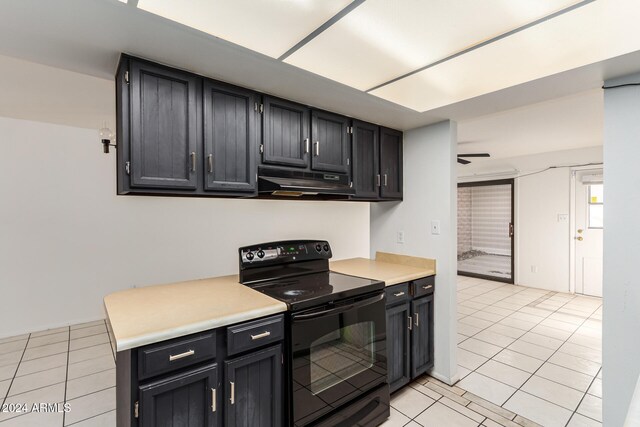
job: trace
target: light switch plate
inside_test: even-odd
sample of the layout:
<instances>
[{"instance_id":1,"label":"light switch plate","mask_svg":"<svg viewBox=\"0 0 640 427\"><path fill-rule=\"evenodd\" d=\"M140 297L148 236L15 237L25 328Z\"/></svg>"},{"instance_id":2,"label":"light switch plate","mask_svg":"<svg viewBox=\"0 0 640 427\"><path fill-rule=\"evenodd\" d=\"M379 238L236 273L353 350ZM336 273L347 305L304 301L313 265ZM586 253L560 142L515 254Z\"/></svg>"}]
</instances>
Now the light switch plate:
<instances>
[{"instance_id":1,"label":"light switch plate","mask_svg":"<svg viewBox=\"0 0 640 427\"><path fill-rule=\"evenodd\" d=\"M435 220L431 221L431 233L434 235L440 235L441 233L440 221L438 220Z\"/></svg>"},{"instance_id":2,"label":"light switch plate","mask_svg":"<svg viewBox=\"0 0 640 427\"><path fill-rule=\"evenodd\" d=\"M402 244L404 243L404 232L402 231L398 231L397 234L397 243Z\"/></svg>"}]
</instances>

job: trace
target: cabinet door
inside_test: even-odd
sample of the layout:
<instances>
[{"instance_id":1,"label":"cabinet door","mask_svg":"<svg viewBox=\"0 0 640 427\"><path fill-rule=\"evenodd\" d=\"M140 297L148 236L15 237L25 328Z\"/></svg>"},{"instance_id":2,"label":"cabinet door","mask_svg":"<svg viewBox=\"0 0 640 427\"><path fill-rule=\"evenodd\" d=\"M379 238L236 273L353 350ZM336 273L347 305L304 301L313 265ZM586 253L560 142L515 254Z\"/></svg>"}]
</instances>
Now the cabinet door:
<instances>
[{"instance_id":1,"label":"cabinet door","mask_svg":"<svg viewBox=\"0 0 640 427\"><path fill-rule=\"evenodd\" d=\"M176 189L195 189L197 185L197 134L196 107L197 87L199 80L196 76L144 62L131 61L130 71L131 137L131 187L140 187Z\"/></svg>"},{"instance_id":2,"label":"cabinet door","mask_svg":"<svg viewBox=\"0 0 640 427\"><path fill-rule=\"evenodd\" d=\"M141 427L156 427L160 426L173 427L215 427L217 423L217 399L218 373L217 364L212 364L177 375L171 376L140 387L139 414Z\"/></svg>"},{"instance_id":3,"label":"cabinet door","mask_svg":"<svg viewBox=\"0 0 640 427\"><path fill-rule=\"evenodd\" d=\"M204 147L205 189L221 191L241 191L252 192L256 189L255 170L255 160L257 145L257 97L253 92L205 80L204 85L203 109L204 115Z\"/></svg>"},{"instance_id":4,"label":"cabinet door","mask_svg":"<svg viewBox=\"0 0 640 427\"><path fill-rule=\"evenodd\" d=\"M345 173L349 172L350 138L348 131L348 118L333 114L314 110L312 113L312 134L311 139L313 147L313 151L311 167L315 170L331 172Z\"/></svg>"},{"instance_id":5,"label":"cabinet door","mask_svg":"<svg viewBox=\"0 0 640 427\"><path fill-rule=\"evenodd\" d=\"M410 307L410 303L406 302L386 309L387 335L387 359L388 381L391 393L392 392L409 383L410 379L410 329L412 322Z\"/></svg>"},{"instance_id":6,"label":"cabinet door","mask_svg":"<svg viewBox=\"0 0 640 427\"><path fill-rule=\"evenodd\" d=\"M403 159L402 154L402 133L388 128L381 128L380 133L380 154L381 176L381 197L388 199L402 199L402 163Z\"/></svg>"},{"instance_id":7,"label":"cabinet door","mask_svg":"<svg viewBox=\"0 0 640 427\"><path fill-rule=\"evenodd\" d=\"M230 427L278 427L282 426L283 404L282 359L282 346L279 345L225 362L226 393L225 426Z\"/></svg>"},{"instance_id":8,"label":"cabinet door","mask_svg":"<svg viewBox=\"0 0 640 427\"><path fill-rule=\"evenodd\" d=\"M379 130L378 126L371 124L354 120L353 124L352 147L352 178L354 186L356 192L355 196L370 199L377 199L379 196L380 183L379 166Z\"/></svg>"},{"instance_id":9,"label":"cabinet door","mask_svg":"<svg viewBox=\"0 0 640 427\"><path fill-rule=\"evenodd\" d=\"M304 167L308 166L308 157L310 130L309 122L310 110L305 106L274 98L264 97L263 126L263 163L289 166Z\"/></svg>"},{"instance_id":10,"label":"cabinet door","mask_svg":"<svg viewBox=\"0 0 640 427\"><path fill-rule=\"evenodd\" d=\"M412 301L411 306L411 311L413 320L412 333L411 377L414 378L424 373L433 366L433 295L425 297L419 298Z\"/></svg>"}]
</instances>

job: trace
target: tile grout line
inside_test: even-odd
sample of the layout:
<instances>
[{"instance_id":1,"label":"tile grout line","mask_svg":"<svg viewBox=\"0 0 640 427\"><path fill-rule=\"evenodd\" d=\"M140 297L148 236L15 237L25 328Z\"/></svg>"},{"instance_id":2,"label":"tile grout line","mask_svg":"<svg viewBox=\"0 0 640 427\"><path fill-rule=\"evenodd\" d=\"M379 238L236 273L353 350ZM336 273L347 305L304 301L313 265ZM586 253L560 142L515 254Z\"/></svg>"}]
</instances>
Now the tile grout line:
<instances>
[{"instance_id":1,"label":"tile grout line","mask_svg":"<svg viewBox=\"0 0 640 427\"><path fill-rule=\"evenodd\" d=\"M71 328L69 325L68 332L69 336L67 353L67 359L65 377L64 393L63 404L64 406L67 402L67 389L69 370L70 349L71 339ZM63 410L62 423L62 427L65 425L66 411Z\"/></svg>"},{"instance_id":2,"label":"tile grout line","mask_svg":"<svg viewBox=\"0 0 640 427\"><path fill-rule=\"evenodd\" d=\"M111 338L111 334L109 332L109 325L107 325L107 321L106 319L104 320L105 324L105 328L107 329L107 333L109 340L109 344L114 361L115 364L116 362L116 357L114 349L114 344Z\"/></svg>"},{"instance_id":3,"label":"tile grout line","mask_svg":"<svg viewBox=\"0 0 640 427\"><path fill-rule=\"evenodd\" d=\"M519 391L528 394L564 409L567 409L563 407L538 396L534 395L523 390L521 390L523 386L529 382L536 374L545 363L552 363L548 362L559 350L562 346L568 342L568 341L582 325L586 322L587 318L582 321L579 326L577 326L573 333L572 333L564 340L562 345L557 348L528 378L504 403L501 407L505 404ZM563 307L571 301L577 297L574 296L544 319L549 318L552 314L556 313Z\"/></svg>"},{"instance_id":4,"label":"tile grout line","mask_svg":"<svg viewBox=\"0 0 640 427\"><path fill-rule=\"evenodd\" d=\"M565 427L567 427L577 412L578 409L582 403L587 394L591 394L588 392L591 387L595 381L602 370L602 366L600 368L592 380L587 388L587 390L582 397L579 402L575 409L572 413L569 419L565 425ZM578 414L584 417L600 423L602 424L602 422L594 419L586 415L579 413ZM592 395L592 396L597 397L599 396L596 396Z\"/></svg>"},{"instance_id":5,"label":"tile grout line","mask_svg":"<svg viewBox=\"0 0 640 427\"><path fill-rule=\"evenodd\" d=\"M31 335L30 333L27 339L23 352L19 361L17 365L13 376L5 394L0 405L0 408L2 405L3 407L6 400L9 396L9 393L16 377L18 371L22 362L23 357L26 352Z\"/></svg>"},{"instance_id":6,"label":"tile grout line","mask_svg":"<svg viewBox=\"0 0 640 427\"><path fill-rule=\"evenodd\" d=\"M68 425L67 427L79 424L79 423L90 420L109 413L111 412L115 412L115 408L114 410L110 410L102 413L97 414L87 418L80 420ZM100 390L103 391L105 390Z\"/></svg>"},{"instance_id":7,"label":"tile grout line","mask_svg":"<svg viewBox=\"0 0 640 427\"><path fill-rule=\"evenodd\" d=\"M521 390L524 385L536 374L545 363L553 363L548 361L550 358L557 353L562 346L563 345L567 343L569 339L573 336L580 327L583 326L586 321L590 319L593 314L599 307L595 309L594 309L589 316L590 317L585 318L568 337L564 340L562 345L557 348L536 370L532 373L526 381L511 394L500 407L504 407L503 405L507 403L518 391L520 391L547 402L564 409L568 410L568 409L549 401L545 399L527 392L523 390ZM571 299L568 300L547 316L542 320L548 319L551 315L556 313L570 302L577 298L578 297L574 295ZM477 370L478 369L490 360L494 360L493 359L492 357L485 362L477 368L471 372L476 372ZM585 396L588 390L584 392L581 400L584 399L584 394ZM530 332L531 329L535 328L535 325L531 328L526 332ZM540 324L543 321L541 321L536 324L536 326ZM572 418L573 414L569 417L569 421ZM478 373L478 375L483 375L479 373ZM500 381L493 379L496 381L500 382ZM506 349L506 347L502 349ZM567 387L566 384L565 387ZM518 416L518 414L515 415ZM574 371L577 372L579 371ZM597 372L596 375L597 377ZM560 384L563 385L565 384ZM577 406L576 409L577 411Z\"/></svg>"},{"instance_id":8,"label":"tile grout line","mask_svg":"<svg viewBox=\"0 0 640 427\"><path fill-rule=\"evenodd\" d=\"M545 363L553 363L548 361L553 355L557 353L562 346L567 343L570 338L590 319L591 319L595 312L599 309L602 304L599 305L599 306L590 311L589 315L585 318L582 321L575 329L563 342L540 366L536 369L522 385L515 390L512 394L505 402L505 404L529 381L539 370ZM529 332L543 321L547 319L552 315L559 312L559 310L563 309L568 304L572 301L576 299L578 296L574 294L571 298L567 300L562 304L554 310L552 311L545 317L533 327L525 331L526 332L519 337L514 342L520 339L523 335ZM476 310L475 314L476 313L485 309L488 307L493 306L497 303L506 299L510 297L518 294L525 290L524 289L511 295L501 299L491 304L486 305L483 309ZM494 360L495 355L494 355L475 369L469 373L477 373L478 375L482 375L476 371L490 360ZM483 331L489 328L493 325L490 326L479 331L475 334L458 343L458 345L466 341L470 338L472 338ZM544 297L541 297L528 304L514 311L514 313L519 311L533 303L542 299ZM553 295L549 296L542 301L549 300L552 296L559 294L556 292L554 292ZM588 392L588 388L587 391L583 392L582 400ZM503 384L508 385L490 377L486 377L492 379ZM546 399L543 399L538 396L532 395L537 398L546 401ZM502 348L498 354L509 346ZM553 292L548 292L542 296L548 295ZM474 354L478 354L469 350L465 350ZM592 379L592 384L597 376L597 375ZM495 289L493 290L498 290L502 288L502 286ZM531 395L531 394L524 391L521 392ZM556 405L562 408L567 409L559 405ZM505 317L501 320L510 316L510 315ZM480 355L479 356L485 357L487 356ZM548 402L551 403L555 405L554 402ZM498 406L503 407L503 404ZM500 321L493 323L496 324ZM579 317L578 315L574 317ZM492 344L491 342L487 344ZM565 385L561 384L567 387L569 387ZM516 418L518 415L516 413ZM481 340L479 341L486 342ZM523 354L518 352L516 353ZM570 417L570 420L573 415ZM577 406L576 409L577 412ZM563 314L565 313L560 313ZM469 316L464 316L467 317ZM568 322L563 322L566 323ZM515 328L518 329L520 328ZM511 350L514 351L516 350ZM584 359L587 360L589 359ZM579 371L574 371L577 372Z\"/></svg>"},{"instance_id":9,"label":"tile grout line","mask_svg":"<svg viewBox=\"0 0 640 427\"><path fill-rule=\"evenodd\" d=\"M504 403L500 405L496 405L498 406L505 409L507 409L502 406L505 404L517 393L520 389L535 373L539 368L533 373L530 373L526 371L523 371L528 373L526 374L530 374L526 381L524 382L523 382L521 386L517 388L516 389L504 402ZM478 372L476 371L479 369L491 360L492 360L496 361L492 358L494 357L498 354L502 352L503 350L507 349L508 345L507 347L503 347L498 353L490 358L489 358L479 366L475 369L470 372L472 373L476 373L483 376L485 376ZM560 307L564 306L564 304L554 311L550 312L546 317L543 317L541 321L537 323L532 327L524 332L520 337L521 337L532 330L534 328L540 324L540 322L541 322L546 319L557 311ZM514 421L514 420L519 416L523 418L526 418L512 411L515 414L511 421L516 422L516 424L521 424ZM514 311L515 312L513 313L518 312L524 308L529 306L528 304ZM490 378L493 380L509 386L510 387L514 387L512 386L511 386L493 378ZM536 299L537 300L532 301L532 303L542 298L541 296L540 298ZM514 342L518 340L521 338L517 338ZM544 362L539 366L541 367L545 362ZM521 291L517 293L524 291L524 289ZM498 302L503 300L498 300L500 301L495 301ZM495 322L494 324L498 323L499 322ZM495 362L502 363L498 361L497 361ZM516 328L514 329L518 329L520 328ZM506 366L510 366L512 365L508 365ZM519 369L517 368L513 367L516 369ZM545 295L549 294L547 293L548 294L543 294ZM479 333L483 331L478 332ZM514 294L515 295L518 293ZM520 354L522 353L517 353ZM489 378L491 377L486 377ZM569 299L570 302L573 298L570 301Z\"/></svg>"},{"instance_id":10,"label":"tile grout line","mask_svg":"<svg viewBox=\"0 0 640 427\"><path fill-rule=\"evenodd\" d=\"M437 403L440 403L448 408L469 419L472 421L477 422L461 412L457 411L456 409L449 406L445 404L440 402L445 396L439 393L440 395L439 399L434 399L430 396L412 387L411 387L410 383L406 385L413 390L435 401L430 404L423 410L413 418L402 412L391 404L390 406L395 410L406 417L409 418L409 422L403 425L405 426L413 422L414 422L422 426L424 426L415 420L426 411ZM488 417L478 413L470 409L470 411L474 412L480 416L484 417L483 421L478 423L478 425L482 424ZM462 406L468 409L466 405L460 405ZM437 393L436 391L432 390L435 393ZM414 383L417 379L413 381Z\"/></svg>"}]
</instances>

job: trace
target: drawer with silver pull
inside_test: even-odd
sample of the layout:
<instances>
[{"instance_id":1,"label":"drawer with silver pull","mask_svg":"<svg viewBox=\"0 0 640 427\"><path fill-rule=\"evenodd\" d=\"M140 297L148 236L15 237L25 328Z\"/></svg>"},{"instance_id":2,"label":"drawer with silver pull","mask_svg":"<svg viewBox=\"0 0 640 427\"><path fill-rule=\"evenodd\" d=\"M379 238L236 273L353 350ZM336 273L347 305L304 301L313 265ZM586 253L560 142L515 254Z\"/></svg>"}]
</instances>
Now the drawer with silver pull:
<instances>
[{"instance_id":1,"label":"drawer with silver pull","mask_svg":"<svg viewBox=\"0 0 640 427\"><path fill-rule=\"evenodd\" d=\"M411 284L412 289L411 290L412 295L415 297L432 294L434 292L435 282L435 276L431 276L422 278L412 281Z\"/></svg>"},{"instance_id":2,"label":"drawer with silver pull","mask_svg":"<svg viewBox=\"0 0 640 427\"><path fill-rule=\"evenodd\" d=\"M390 286L385 288L386 300L386 305L388 306L403 302L408 301L410 297L409 287L409 283L403 283L396 285Z\"/></svg>"},{"instance_id":3,"label":"drawer with silver pull","mask_svg":"<svg viewBox=\"0 0 640 427\"><path fill-rule=\"evenodd\" d=\"M279 315L231 326L227 328L227 351L228 355L234 355L249 350L261 347L268 344L280 341L284 338L284 315Z\"/></svg>"},{"instance_id":4,"label":"drawer with silver pull","mask_svg":"<svg viewBox=\"0 0 640 427\"><path fill-rule=\"evenodd\" d=\"M183 337L168 341L143 347L138 350L138 371L139 379L144 379L152 377L156 375L169 372L207 360L215 359L216 355L216 331L205 332Z\"/></svg>"}]
</instances>

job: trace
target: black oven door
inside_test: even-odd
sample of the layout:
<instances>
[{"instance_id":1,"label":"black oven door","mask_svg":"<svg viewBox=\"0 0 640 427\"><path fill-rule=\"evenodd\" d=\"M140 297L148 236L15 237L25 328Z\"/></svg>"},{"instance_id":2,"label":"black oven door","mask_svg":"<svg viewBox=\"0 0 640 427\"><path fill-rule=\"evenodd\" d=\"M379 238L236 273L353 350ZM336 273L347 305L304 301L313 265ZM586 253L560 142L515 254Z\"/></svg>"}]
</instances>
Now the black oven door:
<instances>
[{"instance_id":1,"label":"black oven door","mask_svg":"<svg viewBox=\"0 0 640 427\"><path fill-rule=\"evenodd\" d=\"M385 383L387 378L386 359L386 325L384 293L380 293L361 297L297 313L292 316L292 341L293 417L295 426L306 426L380 384Z\"/></svg>"}]
</instances>

